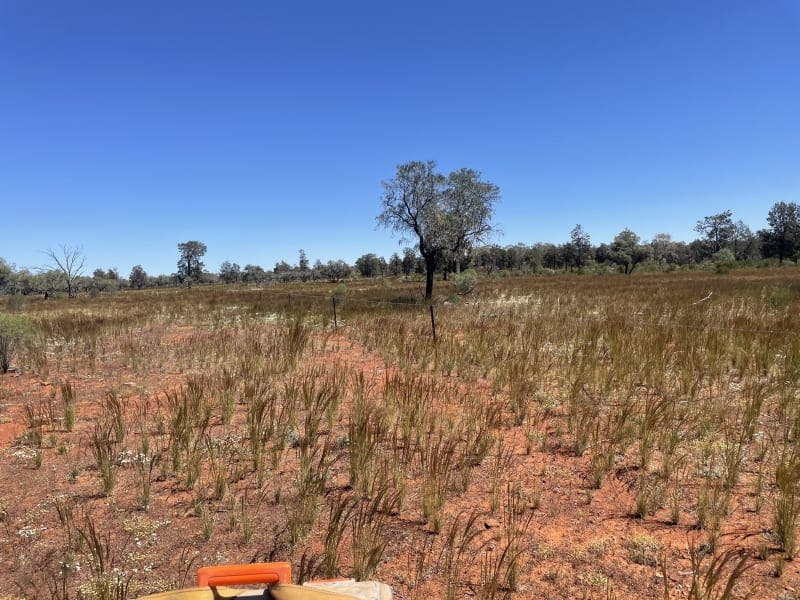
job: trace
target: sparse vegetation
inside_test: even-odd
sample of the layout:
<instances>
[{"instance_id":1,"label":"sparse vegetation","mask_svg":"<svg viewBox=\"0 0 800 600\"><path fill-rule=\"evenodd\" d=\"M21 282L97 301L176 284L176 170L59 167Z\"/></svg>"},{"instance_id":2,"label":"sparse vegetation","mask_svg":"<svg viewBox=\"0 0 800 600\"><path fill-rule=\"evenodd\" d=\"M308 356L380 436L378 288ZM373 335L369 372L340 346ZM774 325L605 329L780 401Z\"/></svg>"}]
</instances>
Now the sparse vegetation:
<instances>
[{"instance_id":1,"label":"sparse vegetation","mask_svg":"<svg viewBox=\"0 0 800 600\"><path fill-rule=\"evenodd\" d=\"M0 312L0 370L3 374L7 373L10 367L12 359L24 343L32 338L34 332L33 328L27 319L22 316L4 313Z\"/></svg>"},{"instance_id":2,"label":"sparse vegetation","mask_svg":"<svg viewBox=\"0 0 800 600\"><path fill-rule=\"evenodd\" d=\"M29 301L17 315L37 331L36 341L19 352L23 375L3 378L4 419L22 423L20 435L3 458L3 475L29 490L23 499L0 491L3 568L17 584L43 590L57 584L71 594L138 595L172 585L185 565L174 562L187 547L205 563L277 558L303 563L304 577L372 576L391 582L403 597L528 597L535 592L634 597L664 595L654 575L663 571L697 598L736 597L749 589L766 596L797 576L783 564L796 554L800 446L798 296L773 294L790 287L791 272L776 269L733 273L722 277L701 273L642 274L626 277L483 278L471 304L436 304L437 343L432 341L428 306L395 299L410 294L417 282L353 285L336 300L340 328L333 334L331 284L308 282L291 290L194 287L167 294L144 290L90 298ZM170 524L129 540L125 524L134 518ZM695 528L698 541L688 551L671 541ZM737 536L743 525L764 535ZM0 583L0 593L12 593L11 584Z\"/></svg>"}]
</instances>

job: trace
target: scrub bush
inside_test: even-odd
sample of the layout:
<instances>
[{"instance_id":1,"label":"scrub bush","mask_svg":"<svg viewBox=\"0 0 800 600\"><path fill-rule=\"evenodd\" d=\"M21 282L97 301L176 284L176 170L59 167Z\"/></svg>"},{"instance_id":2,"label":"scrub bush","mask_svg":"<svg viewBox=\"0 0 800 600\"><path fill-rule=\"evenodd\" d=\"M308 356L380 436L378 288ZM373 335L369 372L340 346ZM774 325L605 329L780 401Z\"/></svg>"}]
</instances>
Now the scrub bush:
<instances>
[{"instance_id":1,"label":"scrub bush","mask_svg":"<svg viewBox=\"0 0 800 600\"><path fill-rule=\"evenodd\" d=\"M33 337L33 328L29 322L24 318L19 316L5 313L0 313L0 367L3 373L7 373L10 366L10 361L21 345Z\"/></svg>"}]
</instances>

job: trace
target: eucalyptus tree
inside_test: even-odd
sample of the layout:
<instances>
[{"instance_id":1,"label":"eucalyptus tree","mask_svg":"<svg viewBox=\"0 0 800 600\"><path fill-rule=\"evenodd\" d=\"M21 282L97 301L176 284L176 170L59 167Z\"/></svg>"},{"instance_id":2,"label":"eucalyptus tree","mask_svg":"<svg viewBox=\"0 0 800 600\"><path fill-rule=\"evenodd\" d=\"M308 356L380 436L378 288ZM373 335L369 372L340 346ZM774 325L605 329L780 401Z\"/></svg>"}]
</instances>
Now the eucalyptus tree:
<instances>
[{"instance_id":1,"label":"eucalyptus tree","mask_svg":"<svg viewBox=\"0 0 800 600\"><path fill-rule=\"evenodd\" d=\"M767 217L767 222L771 228L767 232L768 240L774 248L781 264L785 258L792 258L800 247L800 208L796 203L778 202L772 206Z\"/></svg>"},{"instance_id":2,"label":"eucalyptus tree","mask_svg":"<svg viewBox=\"0 0 800 600\"><path fill-rule=\"evenodd\" d=\"M622 266L626 275L632 273L638 264L646 260L650 255L650 250L648 246L641 244L639 236L631 230L626 228L615 237L611 245L611 250L610 259L616 264Z\"/></svg>"},{"instance_id":3,"label":"eucalyptus tree","mask_svg":"<svg viewBox=\"0 0 800 600\"><path fill-rule=\"evenodd\" d=\"M388 262L388 274L393 277L399 276L402 272L402 260L397 252L394 252L391 256Z\"/></svg>"},{"instance_id":4,"label":"eucalyptus tree","mask_svg":"<svg viewBox=\"0 0 800 600\"><path fill-rule=\"evenodd\" d=\"M382 182L384 190L381 199L382 211L376 219L380 225L416 240L418 249L425 263L426 277L425 299L432 298L434 272L441 261L448 253L463 255L476 242L486 238L494 229L491 223L493 204L499 199L499 188L493 184L481 181L479 172L465 169L452 173L447 177L436 171L436 162L412 161L398 166L395 175L391 180ZM400 243L409 239L404 237Z\"/></svg>"},{"instance_id":5,"label":"eucalyptus tree","mask_svg":"<svg viewBox=\"0 0 800 600\"><path fill-rule=\"evenodd\" d=\"M244 266L241 274L242 280L247 283L262 283L268 280L270 276L260 265L248 264Z\"/></svg>"},{"instance_id":6,"label":"eucalyptus tree","mask_svg":"<svg viewBox=\"0 0 800 600\"><path fill-rule=\"evenodd\" d=\"M554 271L564 262L564 255L559 246L552 243L538 243L534 246L537 247L542 257L543 266Z\"/></svg>"},{"instance_id":7,"label":"eucalyptus tree","mask_svg":"<svg viewBox=\"0 0 800 600\"><path fill-rule=\"evenodd\" d=\"M761 253L760 240L742 220L737 220L734 226L733 232L730 241L730 246L736 260L740 261L755 260L759 258Z\"/></svg>"},{"instance_id":8,"label":"eucalyptus tree","mask_svg":"<svg viewBox=\"0 0 800 600\"><path fill-rule=\"evenodd\" d=\"M402 262L402 271L405 276L409 276L414 270L416 265L416 259L417 259L415 251L411 248L404 248Z\"/></svg>"},{"instance_id":9,"label":"eucalyptus tree","mask_svg":"<svg viewBox=\"0 0 800 600\"><path fill-rule=\"evenodd\" d=\"M146 286L148 282L148 276L147 274L141 265L135 265L131 270L129 277L129 284L132 289L140 289Z\"/></svg>"},{"instance_id":10,"label":"eucalyptus tree","mask_svg":"<svg viewBox=\"0 0 800 600\"><path fill-rule=\"evenodd\" d=\"M362 277L371 278L382 274L382 259L373 253L368 253L358 258L355 263L356 268Z\"/></svg>"},{"instance_id":11,"label":"eucalyptus tree","mask_svg":"<svg viewBox=\"0 0 800 600\"><path fill-rule=\"evenodd\" d=\"M228 284L241 282L242 278L241 269L239 265L226 260L220 265L219 274L219 279L224 283Z\"/></svg>"},{"instance_id":12,"label":"eucalyptus tree","mask_svg":"<svg viewBox=\"0 0 800 600\"><path fill-rule=\"evenodd\" d=\"M178 246L180 256L177 264L178 268L178 277L181 282L186 281L190 286L192 281L201 279L204 263L200 260L206 254L207 248L205 244L194 240L179 243Z\"/></svg>"},{"instance_id":13,"label":"eucalyptus tree","mask_svg":"<svg viewBox=\"0 0 800 600\"><path fill-rule=\"evenodd\" d=\"M712 255L728 245L733 237L735 230L735 225L732 218L732 211L727 210L717 214L708 216L696 222L694 230L698 233L705 235L705 241Z\"/></svg>"},{"instance_id":14,"label":"eucalyptus tree","mask_svg":"<svg viewBox=\"0 0 800 600\"><path fill-rule=\"evenodd\" d=\"M323 275L331 282L337 282L350 276L351 270L350 265L343 260L330 260L323 266L322 271Z\"/></svg>"},{"instance_id":15,"label":"eucalyptus tree","mask_svg":"<svg viewBox=\"0 0 800 600\"><path fill-rule=\"evenodd\" d=\"M499 186L481 179L481 174L471 169L463 168L448 175L447 185L444 191L443 206L446 216L445 223L447 228L445 235L450 241L447 249L452 256L456 274L460 273L461 262L475 243L486 241L488 236L497 230L491 223L494 211L494 205L499 201Z\"/></svg>"},{"instance_id":16,"label":"eucalyptus tree","mask_svg":"<svg viewBox=\"0 0 800 600\"><path fill-rule=\"evenodd\" d=\"M654 260L660 269L664 262L668 260L671 249L673 245L672 236L667 233L657 233L650 243Z\"/></svg>"},{"instance_id":17,"label":"eucalyptus tree","mask_svg":"<svg viewBox=\"0 0 800 600\"><path fill-rule=\"evenodd\" d=\"M575 266L580 269L588 259L591 251L591 239L589 234L584 230L580 224L576 224L576 226L571 230L569 248Z\"/></svg>"}]
</instances>

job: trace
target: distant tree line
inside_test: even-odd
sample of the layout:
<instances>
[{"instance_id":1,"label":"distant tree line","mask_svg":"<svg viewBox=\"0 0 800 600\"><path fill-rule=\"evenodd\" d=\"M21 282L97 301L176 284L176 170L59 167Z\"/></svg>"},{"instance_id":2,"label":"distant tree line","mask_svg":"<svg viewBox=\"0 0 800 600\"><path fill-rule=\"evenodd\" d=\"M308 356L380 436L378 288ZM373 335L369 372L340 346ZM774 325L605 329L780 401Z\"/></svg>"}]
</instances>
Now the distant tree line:
<instances>
[{"instance_id":1,"label":"distant tree line","mask_svg":"<svg viewBox=\"0 0 800 600\"><path fill-rule=\"evenodd\" d=\"M477 248L471 255L472 264L491 272L498 270L525 270L533 272L567 270L582 270L593 268L630 274L643 267L659 270L704 266L712 266L720 270L742 264L754 264L760 261L774 261L781 264L788 259L796 263L800 257L800 211L797 204L781 202L774 205L767 216L768 228L754 232L740 220L734 221L732 211L726 211L697 220L694 230L701 236L691 242L675 241L669 233L658 233L650 240L643 240L633 231L626 228L619 232L610 243L592 244L590 235L579 224L571 231L569 241L563 244L539 243L529 246L522 244L503 247L496 245Z\"/></svg>"},{"instance_id":2,"label":"distant tree line","mask_svg":"<svg viewBox=\"0 0 800 600\"><path fill-rule=\"evenodd\" d=\"M432 260L421 255L418 245L393 254L387 259L373 253L362 254L352 265L342 260L310 261L304 250L300 250L296 265L280 260L271 270L252 264L242 266L226 260L215 274L206 270L202 259L207 249L204 243L192 240L178 244L179 256L176 273L150 276L141 265L134 266L126 278L113 267L95 269L90 275L84 271L85 259L81 248L66 246L44 251L49 263L37 269L19 268L0 258L0 294L76 295L79 291L95 294L120 290L216 283L258 285L299 281L323 281L336 282L358 277L401 277L416 274L437 273L444 278L465 268L479 269L489 275L504 272L543 273L562 271L586 271L632 273L638 270L668 270L706 267L723 270L742 265L797 263L800 259L800 206L791 202L779 202L772 206L767 215L767 228L754 232L729 210L704 217L696 222L697 238L689 242L673 240L669 233L660 233L645 241L631 229L623 229L609 242L593 244L589 233L580 225L573 227L568 241L561 244L538 242L531 245L464 245L455 252L437 252ZM460 175L468 181L482 183L473 172L451 174L454 180ZM447 185L447 178L436 183Z\"/></svg>"}]
</instances>

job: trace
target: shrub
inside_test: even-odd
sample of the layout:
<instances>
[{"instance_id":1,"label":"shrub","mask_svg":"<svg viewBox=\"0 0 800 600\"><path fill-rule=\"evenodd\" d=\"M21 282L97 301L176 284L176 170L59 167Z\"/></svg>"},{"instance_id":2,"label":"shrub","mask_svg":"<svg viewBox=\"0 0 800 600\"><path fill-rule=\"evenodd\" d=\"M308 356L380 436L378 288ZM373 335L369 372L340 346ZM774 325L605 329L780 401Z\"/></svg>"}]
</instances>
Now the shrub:
<instances>
[{"instance_id":1,"label":"shrub","mask_svg":"<svg viewBox=\"0 0 800 600\"><path fill-rule=\"evenodd\" d=\"M18 348L33 336L33 327L25 318L15 315L0 313L0 367L5 374L9 368L11 360Z\"/></svg>"},{"instance_id":2,"label":"shrub","mask_svg":"<svg viewBox=\"0 0 800 600\"><path fill-rule=\"evenodd\" d=\"M477 283L477 274L474 270L470 269L453 276L453 282L456 289L459 294L465 295L473 292Z\"/></svg>"},{"instance_id":3,"label":"shrub","mask_svg":"<svg viewBox=\"0 0 800 600\"><path fill-rule=\"evenodd\" d=\"M718 274L726 274L733 268L736 266L736 260L732 251L726 248L725 247L712 255L711 260Z\"/></svg>"},{"instance_id":4,"label":"shrub","mask_svg":"<svg viewBox=\"0 0 800 600\"><path fill-rule=\"evenodd\" d=\"M792 291L786 287L777 287L769 294L768 301L771 307L776 308L783 308L790 304L792 297Z\"/></svg>"},{"instance_id":5,"label":"shrub","mask_svg":"<svg viewBox=\"0 0 800 600\"><path fill-rule=\"evenodd\" d=\"M657 566L659 563L659 554L662 549L660 543L652 537L646 534L635 536L627 542L626 546L628 547L630 560L634 563L649 566Z\"/></svg>"},{"instance_id":6,"label":"shrub","mask_svg":"<svg viewBox=\"0 0 800 600\"><path fill-rule=\"evenodd\" d=\"M18 311L22 309L25 303L25 298L20 294L14 294L9 297L7 301L6 306L10 311Z\"/></svg>"}]
</instances>

